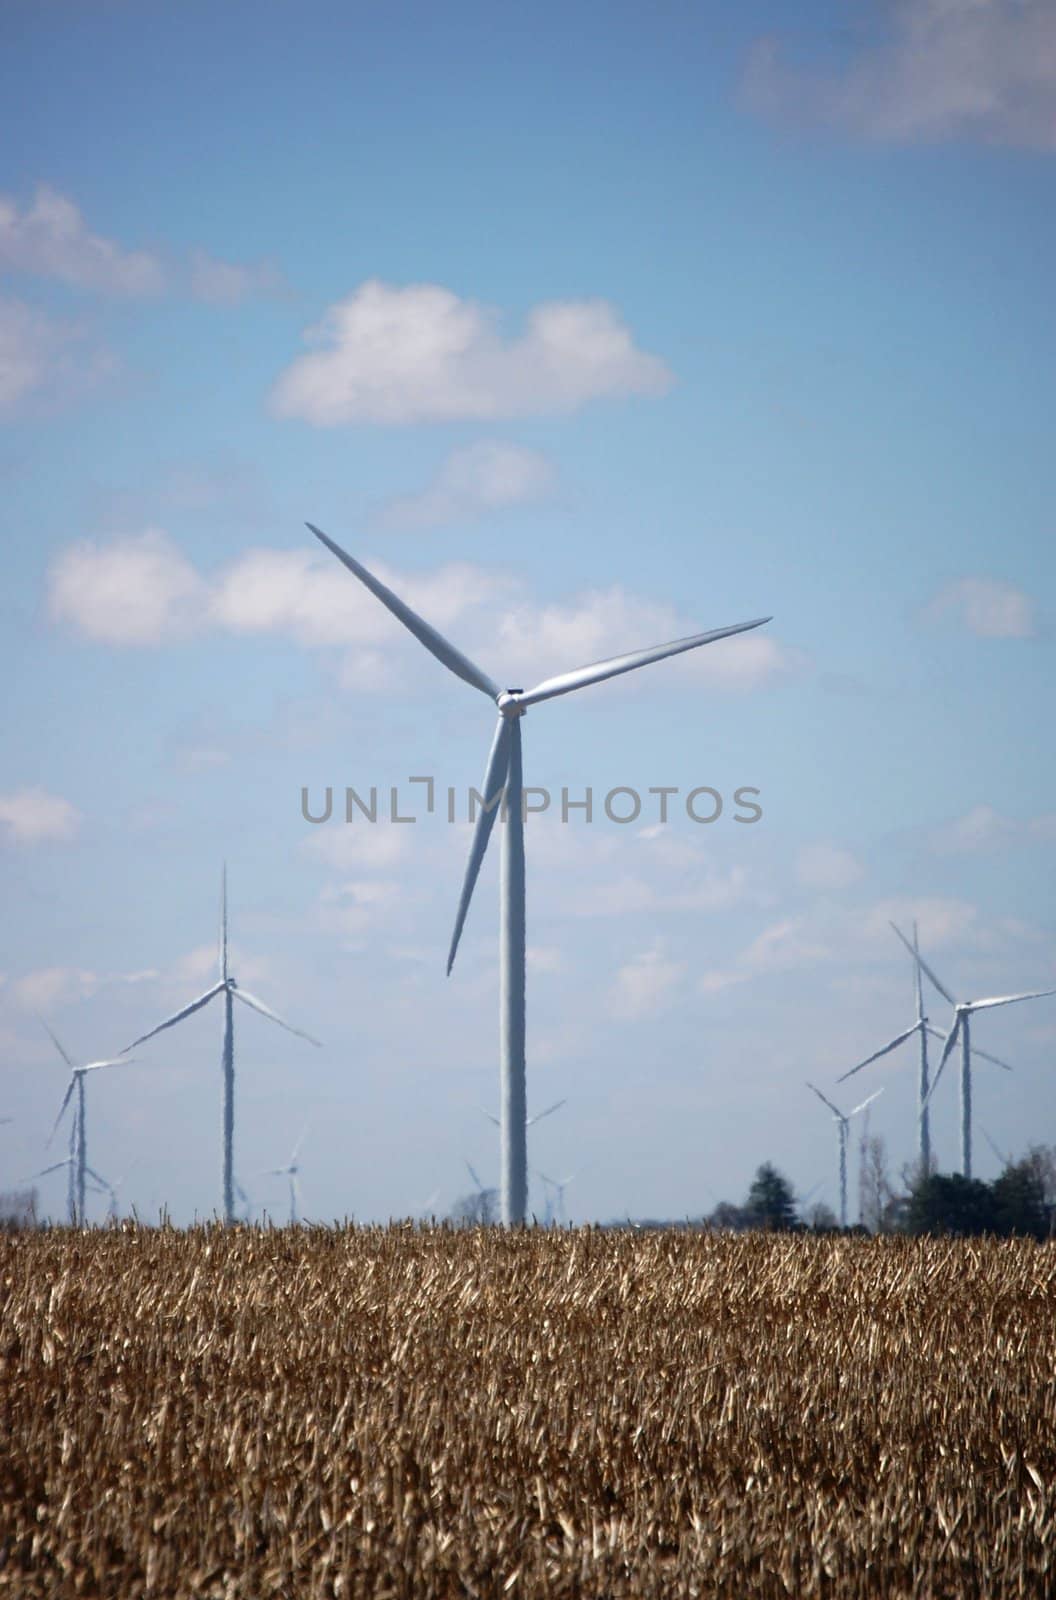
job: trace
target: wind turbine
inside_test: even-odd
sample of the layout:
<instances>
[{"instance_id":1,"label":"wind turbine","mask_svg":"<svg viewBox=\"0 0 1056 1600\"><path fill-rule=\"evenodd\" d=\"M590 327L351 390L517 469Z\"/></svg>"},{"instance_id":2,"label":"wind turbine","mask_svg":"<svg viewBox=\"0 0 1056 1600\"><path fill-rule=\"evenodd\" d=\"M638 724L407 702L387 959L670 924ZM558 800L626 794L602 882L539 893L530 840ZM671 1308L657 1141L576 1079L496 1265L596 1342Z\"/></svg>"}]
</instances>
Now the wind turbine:
<instances>
[{"instance_id":1,"label":"wind turbine","mask_svg":"<svg viewBox=\"0 0 1056 1600\"><path fill-rule=\"evenodd\" d=\"M83 1226L85 1216L85 1175L88 1170L86 1151L86 1113L85 1078L87 1074L100 1069L130 1064L135 1058L124 1054L118 1058L100 1060L77 1066L49 1026L40 1019L45 1029L63 1060L70 1069L70 1077L62 1103L45 1145L49 1146L75 1092L77 1099L71 1131L70 1156L72 1164L70 1170L71 1195L70 1200L70 1223L75 1226L79 1220Z\"/></svg>"},{"instance_id":2,"label":"wind turbine","mask_svg":"<svg viewBox=\"0 0 1056 1600\"><path fill-rule=\"evenodd\" d=\"M230 975L228 958L227 882L225 865L222 876L221 914L219 944L219 964L220 980L199 997L134 1041L125 1049L130 1050L195 1013L219 995L223 994L225 1015L222 1058L224 1089L223 1112L223 1204L225 1223L234 1222L233 1126L234 1116L234 1054L233 999L238 1000L293 1034L318 1046L319 1041L292 1026L244 988Z\"/></svg>"},{"instance_id":3,"label":"wind turbine","mask_svg":"<svg viewBox=\"0 0 1056 1600\"><path fill-rule=\"evenodd\" d=\"M469 852L447 964L449 975L500 800L505 824L501 860L500 913L500 1125L502 1222L507 1225L524 1223L527 1203L526 1076L525 1049L525 875L521 718L534 705L674 655L759 626L771 618L760 618L584 666L542 681L532 689L503 688L449 642L363 566L310 522L308 528L447 669L495 702L499 715L485 769L483 798Z\"/></svg>"},{"instance_id":4,"label":"wind turbine","mask_svg":"<svg viewBox=\"0 0 1056 1600\"><path fill-rule=\"evenodd\" d=\"M964 1001L957 1001L918 952L914 952L919 967L936 989L954 1008L954 1020L946 1037L939 1065L925 1101L924 1110L934 1093L946 1064L960 1036L961 1046L961 1065L960 1088L961 1119L962 1173L967 1179L972 1176L972 1140L971 1119L972 1107L970 1019L974 1012L1056 994L1056 989Z\"/></svg>"},{"instance_id":5,"label":"wind turbine","mask_svg":"<svg viewBox=\"0 0 1056 1600\"><path fill-rule=\"evenodd\" d=\"M1009 1159L1005 1153L999 1148L986 1129L982 1128L981 1130L986 1141L992 1152L1001 1164L1002 1168L1008 1168L1010 1164Z\"/></svg>"},{"instance_id":6,"label":"wind turbine","mask_svg":"<svg viewBox=\"0 0 1056 1600\"><path fill-rule=\"evenodd\" d=\"M545 1225L549 1226L556 1219L560 1225L567 1222L567 1214L565 1204L565 1190L574 1180L574 1175L558 1180L552 1179L540 1170L536 1169L537 1175L548 1188Z\"/></svg>"},{"instance_id":7,"label":"wind turbine","mask_svg":"<svg viewBox=\"0 0 1056 1600\"><path fill-rule=\"evenodd\" d=\"M289 1223L292 1227L298 1222L297 1207L300 1195L298 1156L308 1130L307 1124L297 1141L287 1165L276 1169L268 1169L265 1175L287 1177L289 1184L290 1208Z\"/></svg>"},{"instance_id":8,"label":"wind turbine","mask_svg":"<svg viewBox=\"0 0 1056 1600\"><path fill-rule=\"evenodd\" d=\"M68 1173L67 1201L68 1211L68 1222L71 1227L78 1226L78 1191L79 1165L75 1156L71 1154L66 1158L50 1165L21 1181L28 1183L65 1168ZM93 1182L82 1186L95 1192L106 1192ZM79 1225L84 1225L83 1199ZM85 1169L90 1173L92 1169Z\"/></svg>"},{"instance_id":9,"label":"wind turbine","mask_svg":"<svg viewBox=\"0 0 1056 1600\"><path fill-rule=\"evenodd\" d=\"M847 1142L849 1121L857 1114L865 1109L883 1092L882 1088L876 1091L848 1113L844 1114L812 1084L807 1081L807 1085L832 1113L837 1125L838 1135L840 1204L840 1227L847 1227Z\"/></svg>"},{"instance_id":10,"label":"wind turbine","mask_svg":"<svg viewBox=\"0 0 1056 1600\"><path fill-rule=\"evenodd\" d=\"M477 1192L479 1203L479 1215L481 1225L487 1226L491 1224L493 1200L496 1191L492 1188L485 1188L475 1170L467 1160L465 1164L471 1179Z\"/></svg>"},{"instance_id":11,"label":"wind turbine","mask_svg":"<svg viewBox=\"0 0 1056 1600\"><path fill-rule=\"evenodd\" d=\"M932 1156L930 1130L928 1037L943 1040L947 1036L932 1026L924 1008L917 923L913 923L913 943L908 941L894 922L889 925L913 957L917 1017L913 1024L884 1046L838 1078L837 1082L843 1082L918 1034L920 1055L918 1087L918 1154L921 1171L927 1173L931 1171ZM974 1054L1009 1071L1013 1069L998 1058L976 1049Z\"/></svg>"}]
</instances>

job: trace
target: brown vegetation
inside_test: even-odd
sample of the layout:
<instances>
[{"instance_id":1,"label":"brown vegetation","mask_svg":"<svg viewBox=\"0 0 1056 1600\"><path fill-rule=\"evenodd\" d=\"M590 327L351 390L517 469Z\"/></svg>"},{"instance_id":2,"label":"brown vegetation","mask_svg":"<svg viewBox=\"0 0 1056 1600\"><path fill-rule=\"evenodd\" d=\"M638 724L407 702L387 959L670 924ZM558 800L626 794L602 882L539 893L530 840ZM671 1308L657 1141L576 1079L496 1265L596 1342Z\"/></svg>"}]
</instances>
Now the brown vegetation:
<instances>
[{"instance_id":1,"label":"brown vegetation","mask_svg":"<svg viewBox=\"0 0 1056 1600\"><path fill-rule=\"evenodd\" d=\"M544 1596L650 1597L1038 1597L1056 1592L1056 1248L1028 1242L816 1239L789 1236L410 1230L123 1229L0 1237L0 1593L25 1597L320 1597Z\"/></svg>"}]
</instances>

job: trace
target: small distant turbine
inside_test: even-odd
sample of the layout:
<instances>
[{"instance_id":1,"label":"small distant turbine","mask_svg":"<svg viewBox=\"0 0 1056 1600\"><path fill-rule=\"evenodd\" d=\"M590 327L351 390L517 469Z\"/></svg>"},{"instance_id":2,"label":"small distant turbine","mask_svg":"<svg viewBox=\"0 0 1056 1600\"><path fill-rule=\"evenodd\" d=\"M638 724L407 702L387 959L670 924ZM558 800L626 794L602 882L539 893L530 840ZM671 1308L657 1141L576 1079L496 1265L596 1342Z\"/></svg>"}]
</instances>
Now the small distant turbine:
<instances>
[{"instance_id":1,"label":"small distant turbine","mask_svg":"<svg viewBox=\"0 0 1056 1600\"><path fill-rule=\"evenodd\" d=\"M62 1169L67 1169L69 1178L67 1191L68 1221L71 1227L78 1226L78 1185L80 1177L79 1165L75 1156L71 1155L58 1162L52 1164L20 1181L28 1184ZM103 1193L105 1189L87 1181L83 1186L95 1193ZM84 1222L84 1215L82 1209L80 1221L81 1226ZM92 1171L86 1168L86 1172Z\"/></svg>"},{"instance_id":2,"label":"small distant turbine","mask_svg":"<svg viewBox=\"0 0 1056 1600\"><path fill-rule=\"evenodd\" d=\"M992 1152L1001 1164L1003 1168L1007 1168L1010 1164L1008 1157L997 1145L985 1128L981 1128L983 1136Z\"/></svg>"},{"instance_id":3,"label":"small distant turbine","mask_svg":"<svg viewBox=\"0 0 1056 1600\"><path fill-rule=\"evenodd\" d=\"M317 1046L319 1041L284 1021L281 1017L243 987L229 974L228 955L227 883L225 865L222 876L221 917L219 944L219 962L220 980L202 995L126 1047L130 1050L195 1013L219 995L224 995L225 1018L222 1060L224 1088L223 1115L223 1208L226 1223L235 1221L234 1200L233 1143L234 1101L234 1054L233 999L238 999L248 1007L295 1035Z\"/></svg>"},{"instance_id":4,"label":"small distant turbine","mask_svg":"<svg viewBox=\"0 0 1056 1600\"><path fill-rule=\"evenodd\" d=\"M554 1180L537 1168L537 1175L548 1188L545 1225L549 1226L555 1220L561 1225L567 1224L567 1213L565 1203L565 1191L574 1180L574 1174L560 1180Z\"/></svg>"},{"instance_id":5,"label":"small distant turbine","mask_svg":"<svg viewBox=\"0 0 1056 1600\"><path fill-rule=\"evenodd\" d=\"M496 1195L496 1189L484 1186L472 1165L466 1160L465 1164L470 1177L479 1197L480 1224L487 1226L491 1224L493 1217L494 1200Z\"/></svg>"},{"instance_id":6,"label":"small distant turbine","mask_svg":"<svg viewBox=\"0 0 1056 1600\"><path fill-rule=\"evenodd\" d=\"M1053 995L1056 989L964 1001L957 1001L917 951L913 953L921 970L937 990L954 1008L954 1020L945 1040L939 1065L922 1109L923 1115L938 1084L946 1063L960 1038L961 1046L961 1074L960 1078L962 1173L965 1178L972 1177L972 1105L970 1019L975 1012Z\"/></svg>"},{"instance_id":7,"label":"small distant turbine","mask_svg":"<svg viewBox=\"0 0 1056 1600\"><path fill-rule=\"evenodd\" d=\"M856 1115L870 1105L883 1092L882 1088L876 1091L864 1101L845 1114L838 1109L825 1095L812 1084L806 1084L832 1113L837 1125L838 1142L840 1208L840 1227L847 1227L847 1144L849 1121Z\"/></svg>"},{"instance_id":8,"label":"small distant turbine","mask_svg":"<svg viewBox=\"0 0 1056 1600\"><path fill-rule=\"evenodd\" d=\"M297 1225L298 1219L297 1209L300 1196L298 1156L308 1130L307 1124L297 1141L287 1165L276 1169L267 1169L266 1176L287 1177L289 1185L289 1196L290 1202L289 1225Z\"/></svg>"},{"instance_id":9,"label":"small distant turbine","mask_svg":"<svg viewBox=\"0 0 1056 1600\"><path fill-rule=\"evenodd\" d=\"M71 1185L72 1199L70 1223L76 1226L78 1217L82 1226L85 1218L85 1175L87 1171L85 1078L87 1074L100 1069L130 1064L136 1058L124 1055L118 1058L100 1060L77 1066L49 1026L40 1019L42 1024L71 1073L66 1092L45 1146L49 1146L75 1092L77 1097L71 1134L70 1154L74 1164L71 1170Z\"/></svg>"},{"instance_id":10,"label":"small distant turbine","mask_svg":"<svg viewBox=\"0 0 1056 1600\"><path fill-rule=\"evenodd\" d=\"M526 1214L528 1174L526 1127L526 926L522 722L527 710L544 702L701 646L756 628L771 618L758 618L586 665L547 679L529 689L502 686L454 646L369 571L313 524L307 523L310 532L454 675L489 698L498 713L481 792L484 801L477 815L447 960L447 972L451 972L471 900L499 807L505 824L501 852L500 895L500 1190L502 1223L508 1227L524 1223Z\"/></svg>"}]
</instances>

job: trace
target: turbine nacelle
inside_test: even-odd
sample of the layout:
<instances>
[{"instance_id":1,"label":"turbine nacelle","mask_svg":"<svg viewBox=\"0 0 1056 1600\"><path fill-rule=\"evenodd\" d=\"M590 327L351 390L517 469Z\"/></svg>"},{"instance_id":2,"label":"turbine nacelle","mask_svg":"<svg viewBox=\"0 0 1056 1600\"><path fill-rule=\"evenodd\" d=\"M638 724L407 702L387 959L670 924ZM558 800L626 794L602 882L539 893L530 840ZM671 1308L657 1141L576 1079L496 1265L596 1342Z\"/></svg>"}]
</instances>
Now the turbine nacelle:
<instances>
[{"instance_id":1,"label":"turbine nacelle","mask_svg":"<svg viewBox=\"0 0 1056 1600\"><path fill-rule=\"evenodd\" d=\"M527 708L522 705L520 698L524 693L523 688L511 688L500 693L496 702L501 715L510 718L524 715Z\"/></svg>"}]
</instances>

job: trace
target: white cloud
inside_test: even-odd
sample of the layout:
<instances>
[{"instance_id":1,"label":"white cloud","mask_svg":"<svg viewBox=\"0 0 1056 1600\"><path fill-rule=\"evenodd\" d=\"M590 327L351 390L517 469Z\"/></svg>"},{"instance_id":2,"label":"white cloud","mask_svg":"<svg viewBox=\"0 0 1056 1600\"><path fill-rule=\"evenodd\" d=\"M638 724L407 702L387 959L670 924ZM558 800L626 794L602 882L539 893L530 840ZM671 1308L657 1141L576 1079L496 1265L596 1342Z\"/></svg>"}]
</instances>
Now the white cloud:
<instances>
[{"instance_id":1,"label":"white cloud","mask_svg":"<svg viewBox=\"0 0 1056 1600\"><path fill-rule=\"evenodd\" d=\"M185 265L167 255L145 250L127 250L113 240L92 232L75 202L46 185L39 185L31 204L22 211L11 197L0 194L0 266L29 276L53 279L81 290L128 298L150 298L169 292L182 292L211 303L232 305L254 294L274 294L282 288L282 276L270 262L240 264L217 259L201 249L192 250Z\"/></svg>"},{"instance_id":2,"label":"white cloud","mask_svg":"<svg viewBox=\"0 0 1056 1600\"><path fill-rule=\"evenodd\" d=\"M822 843L803 848L797 857L796 874L798 881L805 887L823 892L841 890L849 887L861 879L864 869L851 853L837 846Z\"/></svg>"},{"instance_id":3,"label":"white cloud","mask_svg":"<svg viewBox=\"0 0 1056 1600\"><path fill-rule=\"evenodd\" d=\"M45 841L67 840L73 837L79 829L81 818L76 809L67 801L40 788L27 788L0 795L0 828L8 842L19 844L33 844Z\"/></svg>"},{"instance_id":4,"label":"white cloud","mask_svg":"<svg viewBox=\"0 0 1056 1600\"><path fill-rule=\"evenodd\" d=\"M416 529L456 522L465 522L518 505L538 500L549 492L554 482L554 471L546 457L538 451L498 441L483 440L451 452L434 479L421 493L395 498L383 509L381 521L394 529Z\"/></svg>"},{"instance_id":5,"label":"white cloud","mask_svg":"<svg viewBox=\"0 0 1056 1600\"><path fill-rule=\"evenodd\" d=\"M1024 592L1009 584L995 580L976 577L965 577L948 583L932 601L927 609L927 615L934 619L950 616L975 635L988 638L1024 638L1033 636L1036 630L1034 602Z\"/></svg>"},{"instance_id":6,"label":"white cloud","mask_svg":"<svg viewBox=\"0 0 1056 1600\"><path fill-rule=\"evenodd\" d=\"M603 300L543 302L530 311L524 333L504 340L493 311L437 285L396 286L372 279L328 310L320 323L306 331L305 341L317 348L295 360L278 379L272 393L272 406L279 416L301 418L320 427L361 422L396 424L463 419L485 420L573 410L601 396L665 393L673 375L661 360L637 349L629 332L610 305Z\"/></svg>"},{"instance_id":7,"label":"white cloud","mask_svg":"<svg viewBox=\"0 0 1056 1600\"><path fill-rule=\"evenodd\" d=\"M563 960L561 952L557 947L537 946L529 946L526 951L526 963L529 971L548 974L560 971L563 966Z\"/></svg>"},{"instance_id":8,"label":"white cloud","mask_svg":"<svg viewBox=\"0 0 1056 1600\"><path fill-rule=\"evenodd\" d=\"M890 20L882 43L860 50L840 72L802 70L786 65L777 39L761 39L751 54L744 85L748 106L763 114L838 127L856 136L900 143L958 137L1045 149L1056 149L1056 10L1050 0L894 0L882 8Z\"/></svg>"},{"instance_id":9,"label":"white cloud","mask_svg":"<svg viewBox=\"0 0 1056 1600\"><path fill-rule=\"evenodd\" d=\"M75 287L140 298L161 293L167 284L165 270L157 257L146 251L126 251L112 241L90 232L76 204L47 186L39 186L30 207L21 213L11 199L0 195L0 263L10 269L33 275L55 278Z\"/></svg>"},{"instance_id":10,"label":"white cloud","mask_svg":"<svg viewBox=\"0 0 1056 1600\"><path fill-rule=\"evenodd\" d=\"M967 854L981 852L1016 843L1056 841L1056 814L1045 814L1025 819L1008 818L988 805L978 805L936 832L932 841L935 852L942 854Z\"/></svg>"},{"instance_id":11,"label":"white cloud","mask_svg":"<svg viewBox=\"0 0 1056 1600\"><path fill-rule=\"evenodd\" d=\"M664 1010L672 1001L674 993L686 972L686 965L668 958L657 946L635 957L619 969L611 993L611 1003L616 1014L627 1019L637 1019L654 1015Z\"/></svg>"},{"instance_id":12,"label":"white cloud","mask_svg":"<svg viewBox=\"0 0 1056 1600\"><path fill-rule=\"evenodd\" d=\"M156 970L150 969L122 974L102 974L81 968L57 966L30 972L10 983L9 990L16 1004L26 1011L40 1014L91 998L103 988L113 985L136 985L155 981L159 975Z\"/></svg>"},{"instance_id":13,"label":"white cloud","mask_svg":"<svg viewBox=\"0 0 1056 1600\"><path fill-rule=\"evenodd\" d=\"M189 633L203 621L206 587L186 558L164 532L149 529L143 534L115 540L108 544L85 540L63 549L52 562L48 576L48 604L51 620L69 623L87 637L97 641L127 645L151 644Z\"/></svg>"},{"instance_id":14,"label":"white cloud","mask_svg":"<svg viewBox=\"0 0 1056 1600\"><path fill-rule=\"evenodd\" d=\"M0 301L0 416L15 414L29 402L52 404L75 396L112 373L116 363L104 349L93 345L79 325L52 317L18 300L3 297Z\"/></svg>"}]
</instances>

